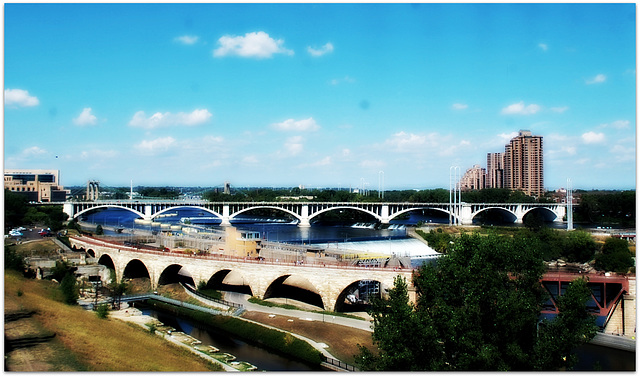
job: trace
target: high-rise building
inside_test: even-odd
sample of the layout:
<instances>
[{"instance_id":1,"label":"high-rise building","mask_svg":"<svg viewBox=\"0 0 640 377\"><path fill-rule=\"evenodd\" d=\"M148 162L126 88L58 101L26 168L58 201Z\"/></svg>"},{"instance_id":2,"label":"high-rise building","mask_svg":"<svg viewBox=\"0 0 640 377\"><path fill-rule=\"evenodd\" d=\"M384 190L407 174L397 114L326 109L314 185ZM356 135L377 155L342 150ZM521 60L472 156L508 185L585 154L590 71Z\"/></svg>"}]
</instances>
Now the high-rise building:
<instances>
[{"instance_id":1,"label":"high-rise building","mask_svg":"<svg viewBox=\"0 0 640 377\"><path fill-rule=\"evenodd\" d=\"M505 147L504 160L504 187L513 190L520 190L524 192L528 195L541 196L544 192L543 163L543 140L542 136L533 136L530 131L525 130L521 130L518 136L514 137Z\"/></svg>"},{"instance_id":2,"label":"high-rise building","mask_svg":"<svg viewBox=\"0 0 640 377\"><path fill-rule=\"evenodd\" d=\"M18 170L6 169L4 172L4 187L15 193L19 193L26 196L29 201L40 202L61 202L66 200L67 191L65 191L63 187L59 185L59 170Z\"/></svg>"},{"instance_id":3,"label":"high-rise building","mask_svg":"<svg viewBox=\"0 0 640 377\"><path fill-rule=\"evenodd\" d=\"M474 165L472 168L468 169L462 177L460 181L460 189L463 191L476 190L480 190L485 188L485 178L486 174L485 169L480 167L480 165Z\"/></svg>"},{"instance_id":4,"label":"high-rise building","mask_svg":"<svg viewBox=\"0 0 640 377\"><path fill-rule=\"evenodd\" d=\"M486 188L504 188L504 153L487 153L487 163Z\"/></svg>"}]
</instances>

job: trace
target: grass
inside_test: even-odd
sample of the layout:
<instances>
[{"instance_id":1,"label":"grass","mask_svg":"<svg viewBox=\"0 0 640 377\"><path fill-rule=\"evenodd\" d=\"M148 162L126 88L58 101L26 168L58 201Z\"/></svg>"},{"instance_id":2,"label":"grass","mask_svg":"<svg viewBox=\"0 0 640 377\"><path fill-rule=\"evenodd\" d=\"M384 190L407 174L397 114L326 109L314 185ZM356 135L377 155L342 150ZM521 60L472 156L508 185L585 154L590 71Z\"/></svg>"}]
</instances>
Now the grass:
<instances>
[{"instance_id":1,"label":"grass","mask_svg":"<svg viewBox=\"0 0 640 377\"><path fill-rule=\"evenodd\" d=\"M49 281L26 280L14 271L5 271L5 310L33 310L37 312L32 318L44 331L57 333L54 341L50 342L55 351L48 362L51 366L50 370L124 371L203 371L220 370L218 366L207 361L190 352L150 334L142 328L134 327L117 320L107 319L99 319L94 313L75 306L69 306L60 302L58 285ZM17 290L24 292L21 296L16 295Z\"/></svg>"}]
</instances>

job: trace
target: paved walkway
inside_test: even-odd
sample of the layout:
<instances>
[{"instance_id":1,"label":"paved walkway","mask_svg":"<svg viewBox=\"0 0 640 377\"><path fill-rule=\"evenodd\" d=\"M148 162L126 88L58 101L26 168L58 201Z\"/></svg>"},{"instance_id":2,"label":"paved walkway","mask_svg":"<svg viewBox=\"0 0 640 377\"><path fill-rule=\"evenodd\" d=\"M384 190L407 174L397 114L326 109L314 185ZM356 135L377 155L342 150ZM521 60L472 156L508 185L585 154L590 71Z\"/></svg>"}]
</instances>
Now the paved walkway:
<instances>
[{"instance_id":1,"label":"paved walkway","mask_svg":"<svg viewBox=\"0 0 640 377\"><path fill-rule=\"evenodd\" d=\"M243 305L248 311L254 311L285 316L294 317L306 320L320 321L330 323L351 327L372 332L372 323L367 320L359 320L338 316L334 316L325 314L309 312L300 310L293 310L276 307L269 307L257 304L253 304L248 301L249 295L232 292L225 292L225 300Z\"/></svg>"}]
</instances>

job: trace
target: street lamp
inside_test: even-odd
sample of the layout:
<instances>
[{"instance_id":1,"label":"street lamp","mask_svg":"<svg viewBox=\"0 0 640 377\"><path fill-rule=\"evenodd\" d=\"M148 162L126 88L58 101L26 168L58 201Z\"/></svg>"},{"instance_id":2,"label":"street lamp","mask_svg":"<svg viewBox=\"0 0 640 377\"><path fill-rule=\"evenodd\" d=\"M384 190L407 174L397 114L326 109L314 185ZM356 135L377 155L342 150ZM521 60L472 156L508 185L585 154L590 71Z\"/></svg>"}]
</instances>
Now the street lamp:
<instances>
[{"instance_id":1,"label":"street lamp","mask_svg":"<svg viewBox=\"0 0 640 377\"><path fill-rule=\"evenodd\" d=\"M451 166L450 169L449 196L449 226L459 222L459 214L461 202L460 183L460 168L457 166Z\"/></svg>"}]
</instances>

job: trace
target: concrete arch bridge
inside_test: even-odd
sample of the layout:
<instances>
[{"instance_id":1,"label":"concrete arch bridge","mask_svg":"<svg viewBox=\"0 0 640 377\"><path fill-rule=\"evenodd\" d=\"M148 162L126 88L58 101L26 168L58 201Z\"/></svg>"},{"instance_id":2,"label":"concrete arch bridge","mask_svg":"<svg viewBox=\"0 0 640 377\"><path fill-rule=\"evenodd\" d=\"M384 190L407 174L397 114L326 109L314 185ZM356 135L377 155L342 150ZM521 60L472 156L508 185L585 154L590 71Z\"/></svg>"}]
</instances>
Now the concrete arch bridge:
<instances>
[{"instance_id":1,"label":"concrete arch bridge","mask_svg":"<svg viewBox=\"0 0 640 377\"><path fill-rule=\"evenodd\" d=\"M86 252L96 258L99 263L115 270L117 282L127 278L149 277L152 290L161 285L180 282L186 282L196 286L205 281L209 287L246 293L264 299L278 297L294 297L298 300L332 311L341 311L346 298L356 290L363 290L361 282L377 282L378 292L384 296L384 292L394 286L394 278L399 275L403 276L412 290L412 270L396 270L392 268L369 268L342 266L304 265L292 263L276 263L238 258L207 257L167 252L145 250L107 242L89 237L69 237L73 249Z\"/></svg>"},{"instance_id":2,"label":"concrete arch bridge","mask_svg":"<svg viewBox=\"0 0 640 377\"><path fill-rule=\"evenodd\" d=\"M297 219L300 227L308 227L313 218L325 212L344 209L355 210L369 214L383 224L387 224L394 218L408 212L416 210L434 210L448 214L460 224L465 225L471 225L475 216L490 210L503 212L516 223L522 223L525 216L533 211L541 213L545 219L550 221L561 222L566 213L566 205L555 203L465 203L454 205L447 203L365 203L343 202L216 202L194 201L123 201L68 202L51 204L63 205L64 212L68 214L70 218L75 218L89 211L102 208L123 208L133 212L145 220L152 220L161 215L180 208L197 208L221 219L223 225L230 225L230 221L240 214L255 209L275 209L286 213Z\"/></svg>"}]
</instances>

